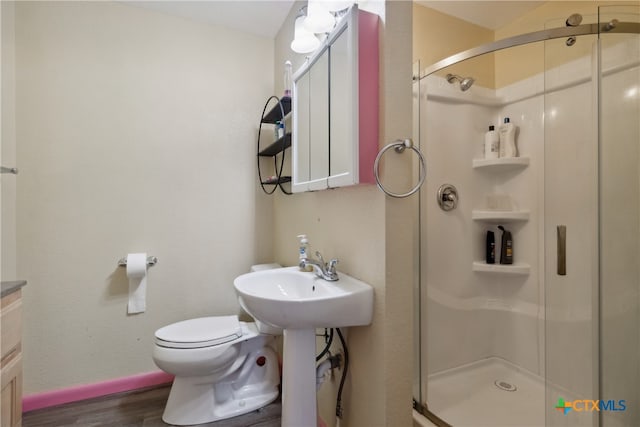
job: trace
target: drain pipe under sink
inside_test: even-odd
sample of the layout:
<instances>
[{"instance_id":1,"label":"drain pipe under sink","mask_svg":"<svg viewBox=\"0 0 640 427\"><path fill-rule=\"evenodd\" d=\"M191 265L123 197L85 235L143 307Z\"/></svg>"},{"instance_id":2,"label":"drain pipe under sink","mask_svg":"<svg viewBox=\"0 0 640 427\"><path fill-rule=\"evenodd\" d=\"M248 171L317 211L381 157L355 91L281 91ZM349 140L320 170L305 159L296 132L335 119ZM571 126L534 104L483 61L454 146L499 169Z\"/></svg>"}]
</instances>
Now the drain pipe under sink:
<instances>
[{"instance_id":1,"label":"drain pipe under sink","mask_svg":"<svg viewBox=\"0 0 640 427\"><path fill-rule=\"evenodd\" d=\"M316 372L316 391L318 391L325 380L325 376L327 372L336 367L340 367L341 361L341 354L336 354L338 355L328 357L324 361L317 365Z\"/></svg>"},{"instance_id":2,"label":"drain pipe under sink","mask_svg":"<svg viewBox=\"0 0 640 427\"><path fill-rule=\"evenodd\" d=\"M332 368L332 364L331 360L327 359L326 359L318 365L316 369L316 391L318 391L321 387L325 379L325 374Z\"/></svg>"}]
</instances>

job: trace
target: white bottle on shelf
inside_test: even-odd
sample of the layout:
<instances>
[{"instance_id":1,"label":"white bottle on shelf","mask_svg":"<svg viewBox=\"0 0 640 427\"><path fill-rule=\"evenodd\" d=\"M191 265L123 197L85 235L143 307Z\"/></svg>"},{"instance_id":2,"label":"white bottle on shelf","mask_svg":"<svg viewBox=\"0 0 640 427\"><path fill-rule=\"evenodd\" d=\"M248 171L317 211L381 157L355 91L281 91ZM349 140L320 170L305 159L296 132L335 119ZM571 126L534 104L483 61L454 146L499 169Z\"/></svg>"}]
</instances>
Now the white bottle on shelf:
<instances>
[{"instance_id":1,"label":"white bottle on shelf","mask_svg":"<svg viewBox=\"0 0 640 427\"><path fill-rule=\"evenodd\" d=\"M512 123L510 123L510 119L506 117L503 124L499 128L500 157L518 157L515 139L516 133L516 126Z\"/></svg>"},{"instance_id":2,"label":"white bottle on shelf","mask_svg":"<svg viewBox=\"0 0 640 427\"><path fill-rule=\"evenodd\" d=\"M485 133L484 152L484 159L498 159L500 150L500 145L499 136L495 129L493 125L489 126L489 131Z\"/></svg>"}]
</instances>

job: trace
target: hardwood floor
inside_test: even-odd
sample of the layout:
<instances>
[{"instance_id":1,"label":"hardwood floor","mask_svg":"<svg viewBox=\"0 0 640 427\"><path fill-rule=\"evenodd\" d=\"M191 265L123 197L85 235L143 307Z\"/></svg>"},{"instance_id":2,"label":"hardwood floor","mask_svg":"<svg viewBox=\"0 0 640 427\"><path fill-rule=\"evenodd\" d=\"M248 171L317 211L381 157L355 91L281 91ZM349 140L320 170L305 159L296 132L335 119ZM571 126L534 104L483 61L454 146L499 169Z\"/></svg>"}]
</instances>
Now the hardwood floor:
<instances>
[{"instance_id":1,"label":"hardwood floor","mask_svg":"<svg viewBox=\"0 0 640 427\"><path fill-rule=\"evenodd\" d=\"M162 413L169 393L170 386L119 394L28 412L23 415L23 427L56 427L71 426L80 427L155 427L168 425L161 420ZM262 409L240 416L212 423L203 424L200 426L223 427L280 427L281 402L278 400Z\"/></svg>"}]
</instances>

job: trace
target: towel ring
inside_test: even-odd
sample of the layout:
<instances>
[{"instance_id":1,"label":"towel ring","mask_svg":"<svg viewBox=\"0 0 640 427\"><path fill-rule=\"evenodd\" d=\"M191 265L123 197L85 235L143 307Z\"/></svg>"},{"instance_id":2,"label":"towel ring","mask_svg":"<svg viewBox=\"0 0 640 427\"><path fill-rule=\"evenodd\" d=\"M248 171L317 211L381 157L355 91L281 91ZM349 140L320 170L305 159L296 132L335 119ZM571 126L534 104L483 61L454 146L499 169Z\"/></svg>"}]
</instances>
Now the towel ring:
<instances>
[{"instance_id":1,"label":"towel ring","mask_svg":"<svg viewBox=\"0 0 640 427\"><path fill-rule=\"evenodd\" d=\"M417 192L423 184L426 177L426 163L423 155L417 148L413 146L411 139L406 139L404 140L397 140L385 146L377 155L374 164L374 173L377 185L384 193L392 197L399 198L405 198ZM391 148L393 148L398 153L402 153L407 148L413 150L417 155L420 161L420 171L418 183L409 192L403 193L394 193L389 191L382 186L379 176L379 163L380 159L385 152Z\"/></svg>"}]
</instances>

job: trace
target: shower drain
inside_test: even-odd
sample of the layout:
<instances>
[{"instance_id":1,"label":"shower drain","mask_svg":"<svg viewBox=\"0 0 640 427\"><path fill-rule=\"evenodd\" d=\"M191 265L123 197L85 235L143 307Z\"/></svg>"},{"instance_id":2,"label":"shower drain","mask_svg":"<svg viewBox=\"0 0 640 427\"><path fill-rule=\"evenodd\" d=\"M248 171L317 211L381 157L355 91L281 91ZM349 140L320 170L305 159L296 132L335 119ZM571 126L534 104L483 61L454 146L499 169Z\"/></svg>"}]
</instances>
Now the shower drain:
<instances>
[{"instance_id":1,"label":"shower drain","mask_svg":"<svg viewBox=\"0 0 640 427\"><path fill-rule=\"evenodd\" d=\"M496 380L494 383L498 388L504 391L513 392L517 390L516 386L507 382L499 380Z\"/></svg>"}]
</instances>

